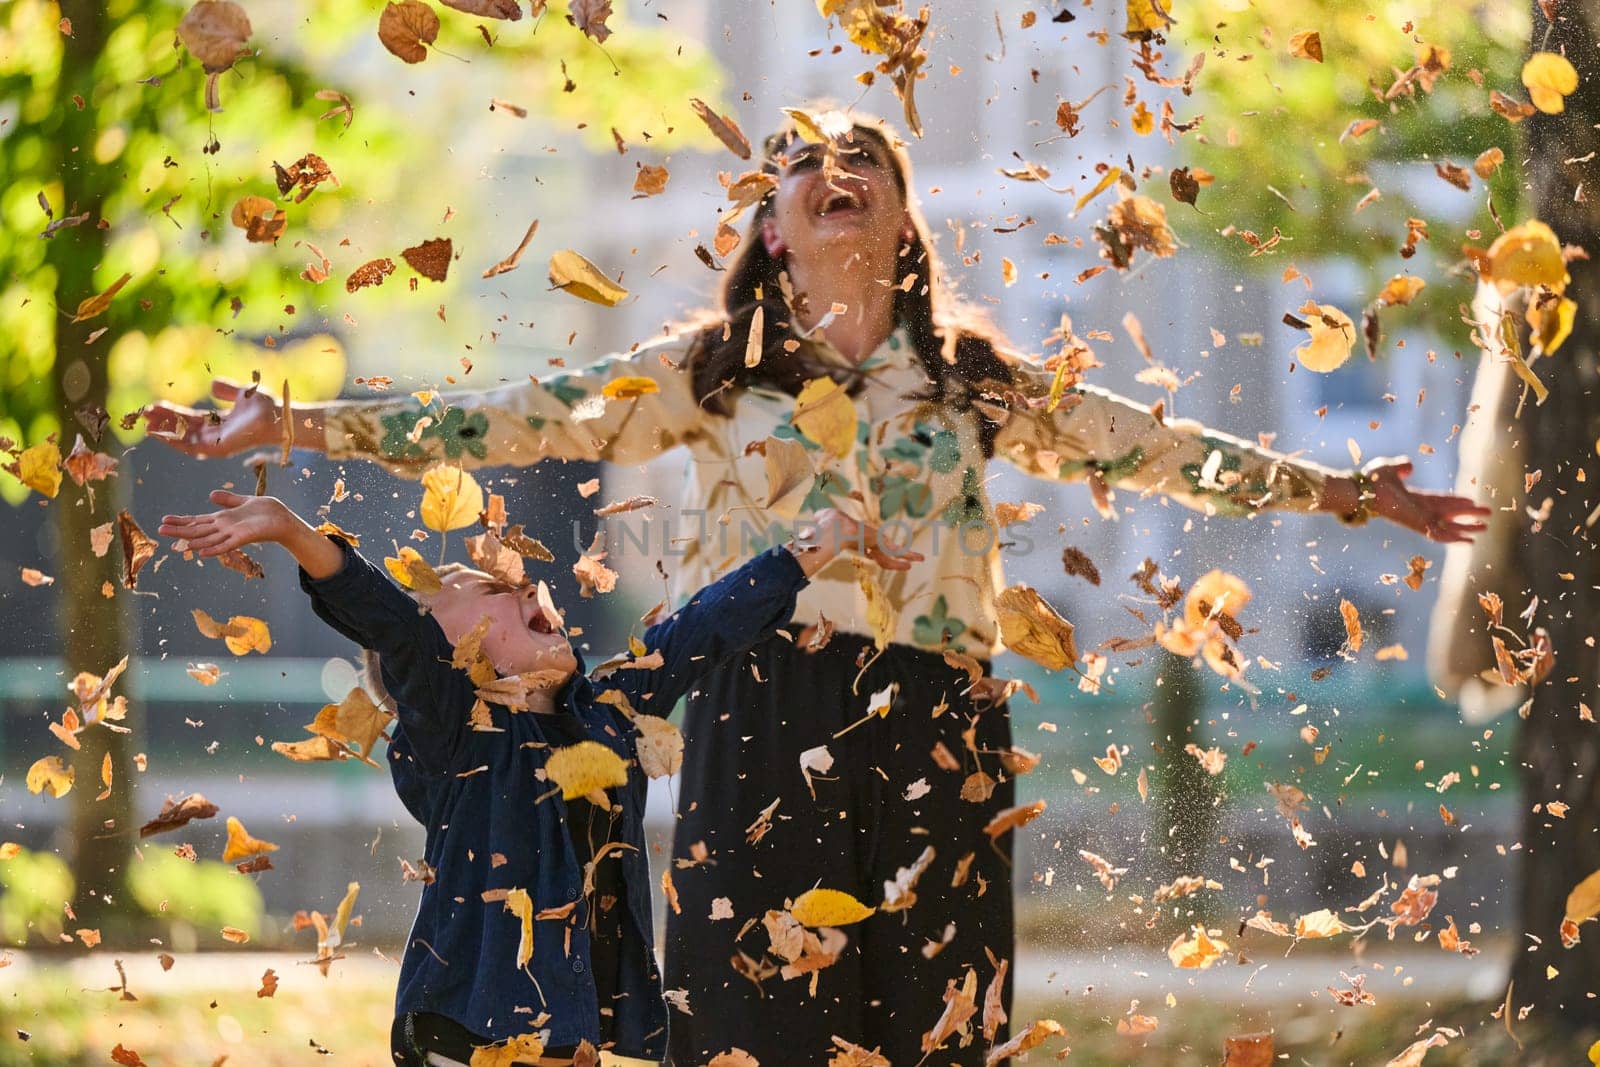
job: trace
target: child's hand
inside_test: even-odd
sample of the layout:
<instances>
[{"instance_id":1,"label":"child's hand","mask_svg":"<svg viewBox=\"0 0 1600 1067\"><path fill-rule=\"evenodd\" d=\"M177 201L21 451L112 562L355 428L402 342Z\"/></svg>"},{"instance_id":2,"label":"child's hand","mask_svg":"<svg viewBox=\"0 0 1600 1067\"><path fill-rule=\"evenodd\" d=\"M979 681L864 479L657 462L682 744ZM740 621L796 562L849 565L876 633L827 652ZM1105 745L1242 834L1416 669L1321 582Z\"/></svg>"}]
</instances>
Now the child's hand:
<instances>
[{"instance_id":1,"label":"child's hand","mask_svg":"<svg viewBox=\"0 0 1600 1067\"><path fill-rule=\"evenodd\" d=\"M220 489L212 492L208 498L223 510L201 515L168 515L163 517L158 531L165 536L184 539L191 549L203 557L213 557L248 544L266 542L288 543L305 524L281 501L270 496L246 496Z\"/></svg>"},{"instance_id":2,"label":"child's hand","mask_svg":"<svg viewBox=\"0 0 1600 1067\"><path fill-rule=\"evenodd\" d=\"M818 510L810 524L799 531L798 544L790 547L808 578L846 551L858 552L885 569L900 571L910 570L911 563L924 560L924 555L905 548L897 548L883 539L876 525L857 521L835 508Z\"/></svg>"}]
</instances>

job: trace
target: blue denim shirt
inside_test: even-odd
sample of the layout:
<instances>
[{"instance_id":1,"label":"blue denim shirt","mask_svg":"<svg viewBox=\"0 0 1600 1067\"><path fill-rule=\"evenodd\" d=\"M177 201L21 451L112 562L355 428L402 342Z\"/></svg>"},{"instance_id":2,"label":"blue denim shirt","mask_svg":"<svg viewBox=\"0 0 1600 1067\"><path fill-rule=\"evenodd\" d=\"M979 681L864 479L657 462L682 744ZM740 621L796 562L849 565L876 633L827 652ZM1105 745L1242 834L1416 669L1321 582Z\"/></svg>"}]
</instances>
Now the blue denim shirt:
<instances>
[{"instance_id":1,"label":"blue denim shirt","mask_svg":"<svg viewBox=\"0 0 1600 1067\"><path fill-rule=\"evenodd\" d=\"M607 791L620 812L611 838L632 847L601 862L621 862L626 901L612 1051L658 1061L665 1057L667 1014L653 948L650 877L642 825L647 781L637 766L636 731L617 707L596 701L608 689L620 690L639 714L666 716L696 681L720 669L738 669L731 661L792 619L797 594L807 581L796 559L783 547L766 551L696 594L682 609L644 634L644 645L664 658L660 668L617 670L598 683L587 678L583 665L558 695L555 716L490 707L496 732L474 731L467 725L475 689L464 671L451 668L452 648L436 621L358 552L345 545L345 566L327 579L299 578L317 615L347 638L379 654L383 681L399 707L387 756L395 788L410 813L426 827L425 859L436 870L436 881L427 884L402 958L395 1013L436 1012L494 1041L544 1029L551 1047L600 1042L598 996L589 960L588 902L582 898L583 871L574 851L559 790L535 776L552 750L579 732L633 762L628 785ZM527 889L536 912L576 903L567 919L535 921L533 955L525 971L516 966L521 921L498 899L483 901L485 891Z\"/></svg>"}]
</instances>

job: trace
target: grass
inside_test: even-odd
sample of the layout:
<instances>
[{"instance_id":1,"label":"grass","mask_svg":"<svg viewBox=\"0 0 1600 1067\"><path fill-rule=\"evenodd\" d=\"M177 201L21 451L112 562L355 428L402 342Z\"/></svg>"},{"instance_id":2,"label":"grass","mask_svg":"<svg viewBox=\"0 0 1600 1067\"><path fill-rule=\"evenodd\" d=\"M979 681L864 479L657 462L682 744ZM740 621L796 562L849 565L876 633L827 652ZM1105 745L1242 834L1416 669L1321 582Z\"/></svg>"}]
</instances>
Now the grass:
<instances>
[{"instance_id":1,"label":"grass","mask_svg":"<svg viewBox=\"0 0 1600 1067\"><path fill-rule=\"evenodd\" d=\"M105 1065L116 1044L137 1052L150 1067L284 1067L314 1064L377 1067L388 1063L387 1042L394 974L391 966L371 957L340 961L327 979L283 956L203 953L179 957L171 972L158 972L152 959L128 959L131 1002L105 987L118 981L109 955L96 954L70 962L35 958L26 967L0 968L0 1067ZM1293 1002L1252 1001L1234 1005L1199 999L1137 1005L1136 1012L1159 1019L1155 1031L1135 1038L1117 1034L1116 1023L1130 1012L1129 1004L1072 997L1026 997L1015 1007L1014 1022L1053 1017L1068 1029L1067 1040L1052 1039L1029 1059L1048 1064L1063 1047L1071 1047L1071 1063L1079 1065L1149 1064L1207 1067L1220 1063L1226 1036L1255 1031L1272 1031L1280 1063L1313 1067L1384 1064L1419 1036L1445 1025L1461 1032L1447 1046L1429 1052L1426 1067L1459 1067L1518 1063L1536 1066L1585 1063L1588 1038L1540 1035L1529 1020L1516 1024L1520 1050L1500 1022L1489 1018L1492 1005L1393 998L1372 1007L1341 1007L1324 995ZM273 998L257 997L263 963L275 964L281 985Z\"/></svg>"}]
</instances>

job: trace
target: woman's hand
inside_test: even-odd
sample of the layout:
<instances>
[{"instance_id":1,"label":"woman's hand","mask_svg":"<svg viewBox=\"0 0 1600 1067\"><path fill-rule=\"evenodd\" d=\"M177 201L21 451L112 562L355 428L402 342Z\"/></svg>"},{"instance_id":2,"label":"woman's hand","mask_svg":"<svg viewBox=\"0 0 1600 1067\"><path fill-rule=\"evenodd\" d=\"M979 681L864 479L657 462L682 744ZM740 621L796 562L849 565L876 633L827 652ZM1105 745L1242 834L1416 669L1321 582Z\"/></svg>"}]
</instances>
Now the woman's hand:
<instances>
[{"instance_id":1,"label":"woman's hand","mask_svg":"<svg viewBox=\"0 0 1600 1067\"><path fill-rule=\"evenodd\" d=\"M883 539L876 525L860 522L834 508L818 510L811 522L799 530L796 543L789 546L809 578L845 551L856 551L886 570L906 571L910 569L912 563L924 560L924 556L907 548L897 548Z\"/></svg>"},{"instance_id":2,"label":"woman's hand","mask_svg":"<svg viewBox=\"0 0 1600 1067\"><path fill-rule=\"evenodd\" d=\"M1404 483L1414 470L1410 459L1381 459L1371 460L1362 470L1362 478L1330 479L1324 501L1326 509L1344 515L1355 514L1364 503L1370 513L1422 534L1432 540L1444 543L1467 543L1486 529L1486 520L1491 511L1469 499L1451 494L1412 489ZM1361 480L1366 482L1369 495L1363 502L1361 495Z\"/></svg>"},{"instance_id":3,"label":"woman's hand","mask_svg":"<svg viewBox=\"0 0 1600 1067\"><path fill-rule=\"evenodd\" d=\"M215 399L234 402L231 410L220 414L214 410L193 408L160 401L146 409L144 416L149 433L182 452L202 458L225 457L260 448L271 448L283 440L282 407L277 398L257 387L247 387L225 379L213 379L212 394Z\"/></svg>"}]
</instances>

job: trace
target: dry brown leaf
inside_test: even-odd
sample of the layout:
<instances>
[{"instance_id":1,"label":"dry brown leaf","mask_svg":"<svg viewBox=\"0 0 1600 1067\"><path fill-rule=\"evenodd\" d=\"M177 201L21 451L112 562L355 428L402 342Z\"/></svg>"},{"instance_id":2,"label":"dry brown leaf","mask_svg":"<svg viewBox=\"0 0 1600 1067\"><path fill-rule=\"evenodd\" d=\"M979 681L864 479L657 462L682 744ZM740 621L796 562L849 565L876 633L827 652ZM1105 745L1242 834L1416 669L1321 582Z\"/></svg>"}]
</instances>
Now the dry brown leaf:
<instances>
[{"instance_id":1,"label":"dry brown leaf","mask_svg":"<svg viewBox=\"0 0 1600 1067\"><path fill-rule=\"evenodd\" d=\"M584 34L599 43L604 43L613 31L606 25L606 20L613 14L611 0L571 0L569 18Z\"/></svg>"},{"instance_id":2,"label":"dry brown leaf","mask_svg":"<svg viewBox=\"0 0 1600 1067\"><path fill-rule=\"evenodd\" d=\"M507 256L484 271L481 277L490 278L514 270L519 264L522 256L530 244L538 228L539 222L536 218L530 224L518 246Z\"/></svg>"},{"instance_id":3,"label":"dry brown leaf","mask_svg":"<svg viewBox=\"0 0 1600 1067\"><path fill-rule=\"evenodd\" d=\"M387 3L380 17L378 31L380 41L388 51L409 64L420 63L427 58L427 46L435 41L440 28L439 19L429 6L419 0L401 0Z\"/></svg>"},{"instance_id":4,"label":"dry brown leaf","mask_svg":"<svg viewBox=\"0 0 1600 1067\"><path fill-rule=\"evenodd\" d=\"M666 167L657 165L639 164L633 188L636 198L655 196L666 191L670 173Z\"/></svg>"},{"instance_id":5,"label":"dry brown leaf","mask_svg":"<svg viewBox=\"0 0 1600 1067\"><path fill-rule=\"evenodd\" d=\"M696 114L719 140L731 151L741 159L748 160L753 156L750 143L733 119L719 114L698 98L692 98L690 104Z\"/></svg>"},{"instance_id":6,"label":"dry brown leaf","mask_svg":"<svg viewBox=\"0 0 1600 1067\"><path fill-rule=\"evenodd\" d=\"M187 795L175 801L170 797L165 801L159 814L139 828L139 836L143 838L184 826L194 819L204 819L214 817L219 809L201 794L196 793Z\"/></svg>"},{"instance_id":7,"label":"dry brown leaf","mask_svg":"<svg viewBox=\"0 0 1600 1067\"><path fill-rule=\"evenodd\" d=\"M178 27L178 34L185 47L198 59L208 74L216 74L228 70L245 49L253 28L243 8L229 0L199 0L185 15Z\"/></svg>"},{"instance_id":8,"label":"dry brown leaf","mask_svg":"<svg viewBox=\"0 0 1600 1067\"><path fill-rule=\"evenodd\" d=\"M517 21L522 18L522 12L517 0L440 0L447 7L469 14L490 18ZM535 0L540 4L542 0Z\"/></svg>"},{"instance_id":9,"label":"dry brown leaf","mask_svg":"<svg viewBox=\"0 0 1600 1067\"><path fill-rule=\"evenodd\" d=\"M418 245L404 249L401 254L406 263L418 273L435 282L442 282L446 280L452 256L453 246L450 238L437 238L426 240Z\"/></svg>"},{"instance_id":10,"label":"dry brown leaf","mask_svg":"<svg viewBox=\"0 0 1600 1067\"><path fill-rule=\"evenodd\" d=\"M124 561L122 583L125 588L135 589L139 572L153 556L157 547L157 542L144 533L127 509L122 509L118 514L117 521Z\"/></svg>"},{"instance_id":11,"label":"dry brown leaf","mask_svg":"<svg viewBox=\"0 0 1600 1067\"><path fill-rule=\"evenodd\" d=\"M394 272L396 266L392 259L385 257L372 260L360 266L347 277L345 285L348 294L367 287L381 285L385 278ZM413 3L417 0L405 0L409 3Z\"/></svg>"}]
</instances>

